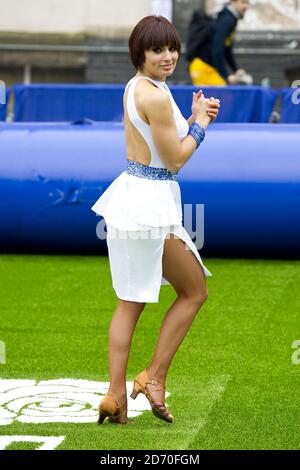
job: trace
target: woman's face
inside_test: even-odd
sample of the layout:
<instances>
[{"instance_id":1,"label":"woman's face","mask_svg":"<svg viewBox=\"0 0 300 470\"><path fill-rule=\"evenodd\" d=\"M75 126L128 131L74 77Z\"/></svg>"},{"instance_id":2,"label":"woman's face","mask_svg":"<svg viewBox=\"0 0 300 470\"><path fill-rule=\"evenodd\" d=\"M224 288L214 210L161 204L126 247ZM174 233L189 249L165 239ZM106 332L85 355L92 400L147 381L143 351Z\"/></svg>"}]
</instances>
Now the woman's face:
<instances>
[{"instance_id":1,"label":"woman's face","mask_svg":"<svg viewBox=\"0 0 300 470\"><path fill-rule=\"evenodd\" d=\"M163 46L159 47L154 47L144 52L145 56L145 61L142 68L138 71L141 73L145 73L154 79L161 81L165 81L166 77L172 75L177 63L179 55L177 50L172 46Z\"/></svg>"}]
</instances>

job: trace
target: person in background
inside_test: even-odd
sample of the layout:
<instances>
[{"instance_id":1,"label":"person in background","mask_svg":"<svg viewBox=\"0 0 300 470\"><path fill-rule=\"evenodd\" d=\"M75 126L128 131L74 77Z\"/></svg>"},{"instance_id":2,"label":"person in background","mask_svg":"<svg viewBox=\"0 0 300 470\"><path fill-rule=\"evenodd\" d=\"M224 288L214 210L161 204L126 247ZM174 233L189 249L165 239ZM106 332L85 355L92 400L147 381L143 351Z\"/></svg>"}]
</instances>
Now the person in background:
<instances>
[{"instance_id":1,"label":"person in background","mask_svg":"<svg viewBox=\"0 0 300 470\"><path fill-rule=\"evenodd\" d=\"M238 67L233 51L233 43L236 32L238 21L243 18L250 5L250 0L230 0L218 14L214 21L204 14L196 11L191 22L187 47L189 64L188 70L194 85L223 86L221 85L251 84L251 76L247 75L246 71ZM197 27L202 35L197 45ZM198 25L201 20L202 24Z\"/></svg>"}]
</instances>

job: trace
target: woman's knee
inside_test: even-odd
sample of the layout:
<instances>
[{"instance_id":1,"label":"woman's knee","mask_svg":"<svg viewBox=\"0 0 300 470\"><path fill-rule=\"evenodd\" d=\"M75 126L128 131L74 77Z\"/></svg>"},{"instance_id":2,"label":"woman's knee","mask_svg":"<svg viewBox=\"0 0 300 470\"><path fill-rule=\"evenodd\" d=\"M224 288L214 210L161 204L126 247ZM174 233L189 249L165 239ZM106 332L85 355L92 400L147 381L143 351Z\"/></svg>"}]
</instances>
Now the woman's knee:
<instances>
[{"instance_id":1,"label":"woman's knee","mask_svg":"<svg viewBox=\"0 0 300 470\"><path fill-rule=\"evenodd\" d=\"M177 294L188 299L192 303L200 308L208 298L208 290L206 282L205 274L203 269L198 270L198 265L197 267L197 274L195 274L188 284L188 278L183 282L177 286Z\"/></svg>"},{"instance_id":2,"label":"woman's knee","mask_svg":"<svg viewBox=\"0 0 300 470\"><path fill-rule=\"evenodd\" d=\"M181 297L187 300L194 305L199 307L200 308L208 298L208 291L207 286L204 286L199 289L193 291L185 292L181 291L177 292L178 297Z\"/></svg>"},{"instance_id":3,"label":"woman's knee","mask_svg":"<svg viewBox=\"0 0 300 470\"><path fill-rule=\"evenodd\" d=\"M201 291L197 293L196 300L196 301L201 307L204 304L208 297L208 290L206 286L201 290Z\"/></svg>"}]
</instances>

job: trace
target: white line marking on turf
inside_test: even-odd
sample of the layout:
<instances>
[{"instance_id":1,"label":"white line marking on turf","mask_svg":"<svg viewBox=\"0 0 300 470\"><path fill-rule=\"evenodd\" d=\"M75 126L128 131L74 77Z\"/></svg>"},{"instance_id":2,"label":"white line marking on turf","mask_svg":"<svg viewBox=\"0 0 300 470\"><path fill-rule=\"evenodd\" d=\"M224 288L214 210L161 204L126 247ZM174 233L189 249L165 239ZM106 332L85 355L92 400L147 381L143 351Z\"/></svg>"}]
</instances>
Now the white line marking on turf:
<instances>
[{"instance_id":1,"label":"white line marking on turf","mask_svg":"<svg viewBox=\"0 0 300 470\"><path fill-rule=\"evenodd\" d=\"M39 436L27 435L29 436L23 435L10 435L6 436L0 436L0 450L4 450L7 447L14 442L40 442L44 444L34 449L37 450L53 450L61 444L65 438L65 436L46 436Z\"/></svg>"},{"instance_id":2,"label":"white line marking on turf","mask_svg":"<svg viewBox=\"0 0 300 470\"><path fill-rule=\"evenodd\" d=\"M227 388L228 381L231 379L231 375L223 375L221 376L215 376L216 381L214 384L214 376L212 379L211 385L209 384L205 387L204 392L209 393L212 397L208 409L204 415L200 416L201 419L193 419L189 428L191 432L187 433L187 438L178 448L178 450L189 450L189 447L195 438L198 433L207 423L212 408L218 399L219 401ZM199 399L201 399L201 395L200 393Z\"/></svg>"}]
</instances>

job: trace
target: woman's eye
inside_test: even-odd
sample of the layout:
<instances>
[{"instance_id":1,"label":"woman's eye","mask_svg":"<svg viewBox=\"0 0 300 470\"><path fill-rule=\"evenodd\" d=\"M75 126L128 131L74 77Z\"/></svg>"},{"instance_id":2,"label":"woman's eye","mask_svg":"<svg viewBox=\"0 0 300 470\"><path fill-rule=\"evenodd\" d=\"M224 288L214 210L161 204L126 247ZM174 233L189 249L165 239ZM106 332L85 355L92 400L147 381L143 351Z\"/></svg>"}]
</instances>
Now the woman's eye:
<instances>
[{"instance_id":1,"label":"woman's eye","mask_svg":"<svg viewBox=\"0 0 300 470\"><path fill-rule=\"evenodd\" d=\"M152 50L155 52L160 51L161 51L161 48L156 48ZM170 49L175 50L177 49L173 46L171 47L170 48Z\"/></svg>"}]
</instances>

